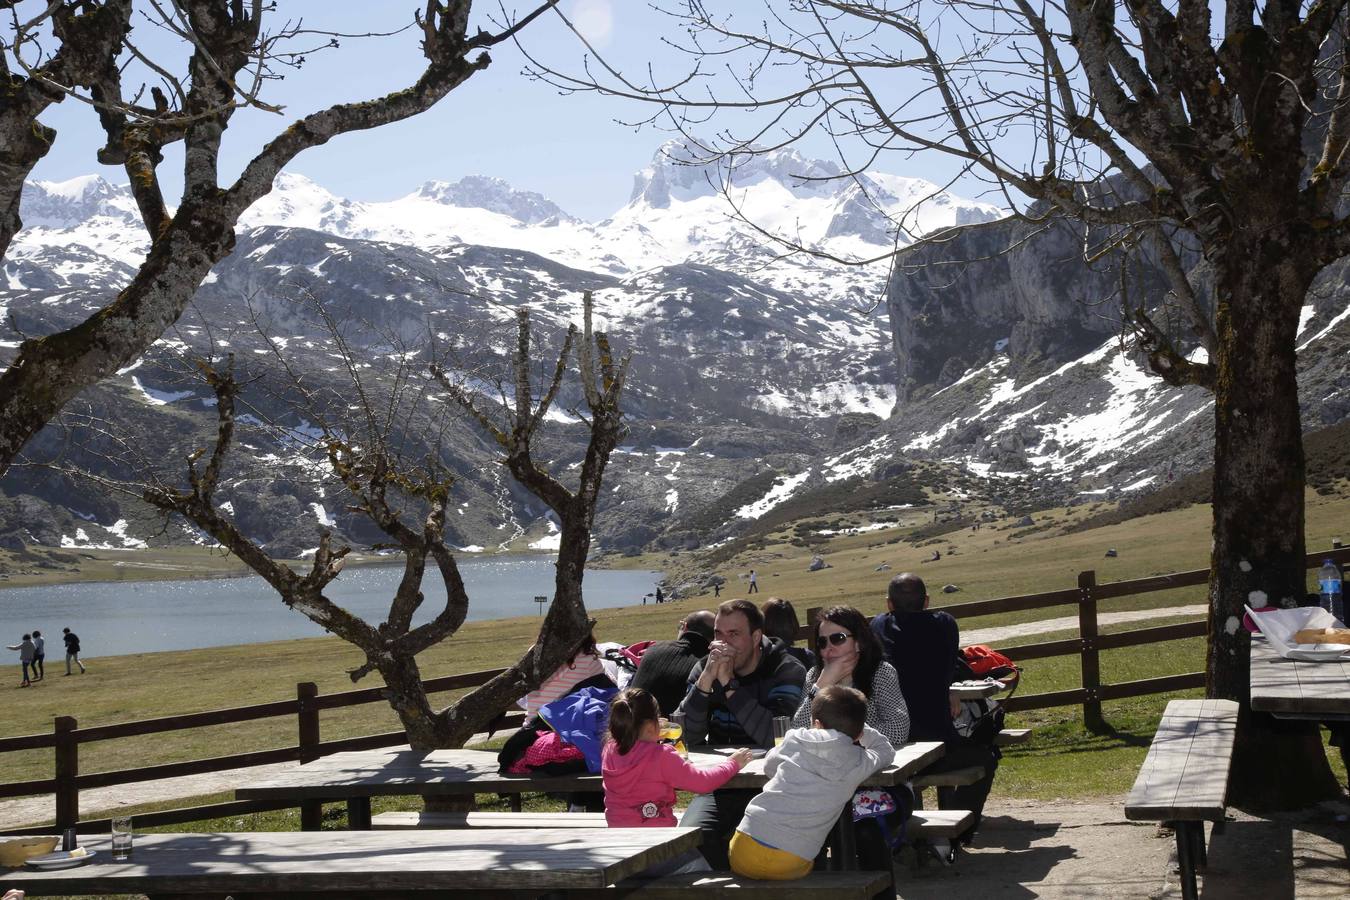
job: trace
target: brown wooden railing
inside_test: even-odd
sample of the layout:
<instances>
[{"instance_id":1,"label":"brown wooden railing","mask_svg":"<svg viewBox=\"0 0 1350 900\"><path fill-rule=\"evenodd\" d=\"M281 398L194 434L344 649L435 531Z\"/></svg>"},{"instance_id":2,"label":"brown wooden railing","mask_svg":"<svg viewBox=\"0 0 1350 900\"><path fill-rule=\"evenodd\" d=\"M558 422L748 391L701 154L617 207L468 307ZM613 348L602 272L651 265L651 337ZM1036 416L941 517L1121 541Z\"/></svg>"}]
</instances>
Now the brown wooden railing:
<instances>
[{"instance_id":1,"label":"brown wooden railing","mask_svg":"<svg viewBox=\"0 0 1350 900\"><path fill-rule=\"evenodd\" d=\"M56 828L78 827L84 833L108 829L108 819L80 820L80 790L292 761L307 762L332 753L400 745L407 741L402 730L329 741L321 740L320 711L384 702L382 687L321 695L314 683L298 683L296 699L84 728L72 716L55 717L53 733L0 738L0 753L52 748L54 755L53 778L0 784L0 799L54 793ZM1097 585L1094 571L1080 573L1077 588L950 605L940 608L959 618L1071 605L1078 606L1079 634L1076 638L1001 648L1015 662L1077 653L1081 659L1082 686L1073 689L1014 697L1007 703L1010 712L1081 704L1087 728L1102 727L1101 702L1204 686L1204 671L1111 684L1102 684L1099 651L1206 635L1207 622L1203 620L1100 635L1097 617L1101 601L1207 583L1207 569ZM79 763L80 745L107 740L164 733L293 715L298 726L295 746L105 772L81 774ZM237 801L137 815L138 823L149 827L283 808L294 804ZM429 694L479 686L502 671L498 669L428 679L425 684ZM1317 568L1328 556L1344 567L1350 560L1350 548L1307 555L1307 568ZM316 803L301 806L302 822L316 827L321 808ZM524 715L514 711L493 721L493 729L515 727ZM51 825L1 832L5 834L49 833ZM809 637L809 626L802 626L801 637Z\"/></svg>"}]
</instances>

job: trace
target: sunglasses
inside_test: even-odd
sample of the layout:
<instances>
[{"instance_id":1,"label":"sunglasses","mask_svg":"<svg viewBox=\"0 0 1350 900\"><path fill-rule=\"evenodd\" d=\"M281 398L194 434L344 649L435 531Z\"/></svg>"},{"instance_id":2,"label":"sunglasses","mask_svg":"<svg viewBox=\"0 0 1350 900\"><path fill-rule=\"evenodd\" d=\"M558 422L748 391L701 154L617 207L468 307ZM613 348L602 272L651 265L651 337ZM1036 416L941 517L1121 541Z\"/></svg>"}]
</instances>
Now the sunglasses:
<instances>
[{"instance_id":1,"label":"sunglasses","mask_svg":"<svg viewBox=\"0 0 1350 900\"><path fill-rule=\"evenodd\" d=\"M829 635L819 635L817 638L817 648L822 650L828 645L840 646L853 636L847 632L837 632Z\"/></svg>"}]
</instances>

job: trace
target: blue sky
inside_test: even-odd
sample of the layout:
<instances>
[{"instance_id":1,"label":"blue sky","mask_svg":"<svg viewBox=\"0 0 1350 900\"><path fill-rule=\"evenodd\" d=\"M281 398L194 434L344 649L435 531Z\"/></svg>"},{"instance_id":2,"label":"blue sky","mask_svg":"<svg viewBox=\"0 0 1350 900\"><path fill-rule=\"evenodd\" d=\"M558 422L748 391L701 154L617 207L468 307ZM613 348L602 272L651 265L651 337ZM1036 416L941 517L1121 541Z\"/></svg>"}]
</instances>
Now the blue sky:
<instances>
[{"instance_id":1,"label":"blue sky","mask_svg":"<svg viewBox=\"0 0 1350 900\"><path fill-rule=\"evenodd\" d=\"M360 134L345 135L302 154L287 170L309 176L336 193L358 199L388 199L406 194L431 179L454 180L471 173L503 177L519 188L541 192L572 213L587 218L603 218L627 202L634 172L646 165L666 135L650 128L638 133L613 122L626 111L616 101L593 96L560 97L549 86L530 82L520 74L524 61L515 47L506 43L492 51L493 63L426 113L404 122ZM267 98L286 107L282 116L252 110L237 112L226 134L222 174L233 175L269 139L296 117L336 102L369 98L413 82L423 62L415 29L390 38L343 38L341 48L312 54L300 70L267 87ZM102 135L91 107L68 99L44 113L42 121L58 129L58 142L32 174L38 180L58 180L96 171L115 183L127 180L120 167L101 167L93 155ZM416 0L279 0L277 14L303 19L305 26L353 33L394 29L411 21ZM607 48L614 46L613 34L646 14L640 2L576 0L565 7L590 23L596 41ZM581 47L554 21L537 21L523 35L532 47L559 61L580 59ZM173 46L147 23L133 28L133 41L161 50L156 59L173 59L182 70L181 53L166 54ZM167 194L179 191L181 154L174 154L161 167ZM636 15L610 18L611 6L621 7Z\"/></svg>"},{"instance_id":2,"label":"blue sky","mask_svg":"<svg viewBox=\"0 0 1350 900\"><path fill-rule=\"evenodd\" d=\"M515 47L506 43L492 51L493 63L426 113L404 122L363 133L345 135L301 155L287 170L308 176L339 195L365 201L398 198L432 179L452 181L469 174L497 175L519 188L541 192L572 214L597 221L628 202L634 173L646 165L669 134L650 126L637 130L614 120L640 118L649 111L640 105L595 95L559 96L554 88L523 77L524 59ZM369 98L411 83L422 66L416 29L390 37L342 39L342 47L310 55L302 69L267 87L266 100L286 106L282 116L249 109L236 114L226 134L221 174L231 178L265 141L299 116L336 102ZM606 57L630 72L644 73L650 57L675 65L677 57L656 38L666 21L640 0L567 0L562 7ZM56 146L34 171L35 179L59 180L96 171L119 184L126 179L120 167L101 167L93 156L101 135L91 108L69 99L49 109L41 119L60 131ZM272 28L284 17L302 18L307 27L353 33L394 30L411 21L418 0L278 0ZM550 14L522 32L527 49L573 71L579 70L584 48ZM180 72L186 63L180 46L143 21L133 28L133 41ZM180 185L181 155L172 150L161 171L167 194L176 198ZM910 161L901 172L894 160L888 170L937 179L940 175L922 170L925 160ZM497 5L479 2L474 11L484 26ZM801 149L829 157L828 144ZM507 8L529 9L529 2L506 0Z\"/></svg>"}]
</instances>

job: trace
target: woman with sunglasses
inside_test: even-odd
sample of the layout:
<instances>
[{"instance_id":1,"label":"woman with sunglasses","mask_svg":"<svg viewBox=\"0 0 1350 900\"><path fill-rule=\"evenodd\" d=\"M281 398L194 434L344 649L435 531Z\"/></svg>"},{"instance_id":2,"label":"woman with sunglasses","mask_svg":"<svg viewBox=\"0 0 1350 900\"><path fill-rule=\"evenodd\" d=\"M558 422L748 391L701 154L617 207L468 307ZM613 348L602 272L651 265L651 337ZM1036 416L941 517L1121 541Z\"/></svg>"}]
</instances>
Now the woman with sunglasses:
<instances>
[{"instance_id":1,"label":"woman with sunglasses","mask_svg":"<svg viewBox=\"0 0 1350 900\"><path fill-rule=\"evenodd\" d=\"M866 616L851 606L836 606L819 611L814 626L814 642L818 662L807 672L802 701L793 718L792 727L811 727L811 701L817 691L833 684L855 687L868 698L867 724L885 735L896 749L908 742L910 726L908 712L895 669L884 659L881 644L872 631Z\"/></svg>"}]
</instances>

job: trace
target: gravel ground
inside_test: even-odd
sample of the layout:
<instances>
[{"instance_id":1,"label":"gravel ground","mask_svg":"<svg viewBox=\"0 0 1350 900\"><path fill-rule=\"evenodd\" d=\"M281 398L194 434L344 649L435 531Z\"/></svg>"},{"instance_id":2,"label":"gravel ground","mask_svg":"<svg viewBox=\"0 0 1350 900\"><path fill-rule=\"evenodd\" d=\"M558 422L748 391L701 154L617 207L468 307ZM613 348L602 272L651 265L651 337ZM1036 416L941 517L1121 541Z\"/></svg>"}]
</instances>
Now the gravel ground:
<instances>
[{"instance_id":1,"label":"gravel ground","mask_svg":"<svg viewBox=\"0 0 1350 900\"><path fill-rule=\"evenodd\" d=\"M930 863L917 871L897 866L897 895L908 900L950 900L954 897L1010 898L1039 897L1066 900L1092 897L1172 899L1181 897L1172 833L1155 824L1125 821L1122 798L1115 803L1015 800L995 797L987 805L985 821L975 844L950 867ZM1203 874L1200 895L1208 900L1350 897L1350 866L1347 862L1350 804L1341 803L1264 818L1233 811L1224 831L1211 839L1208 871Z\"/></svg>"}]
</instances>

